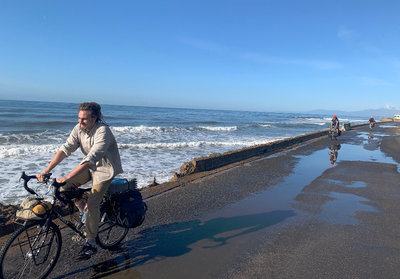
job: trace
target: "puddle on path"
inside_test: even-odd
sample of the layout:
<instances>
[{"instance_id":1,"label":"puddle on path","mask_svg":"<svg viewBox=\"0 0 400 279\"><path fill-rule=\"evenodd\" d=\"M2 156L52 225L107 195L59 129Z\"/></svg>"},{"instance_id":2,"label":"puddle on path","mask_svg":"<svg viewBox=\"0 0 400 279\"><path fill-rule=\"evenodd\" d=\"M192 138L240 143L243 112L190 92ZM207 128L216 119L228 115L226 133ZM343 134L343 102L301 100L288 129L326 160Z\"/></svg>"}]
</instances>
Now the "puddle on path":
<instances>
[{"instance_id":1,"label":"puddle on path","mask_svg":"<svg viewBox=\"0 0 400 279\"><path fill-rule=\"evenodd\" d=\"M355 216L358 211L363 211L374 212L378 213L380 211L375 208L366 204L369 200L362 197L347 193L343 193L331 192L329 195L333 200L326 203L323 207L322 212L318 217L319 220L332 223L339 223L349 225L357 225L358 221Z\"/></svg>"},{"instance_id":2,"label":"puddle on path","mask_svg":"<svg viewBox=\"0 0 400 279\"><path fill-rule=\"evenodd\" d=\"M293 171L293 173L286 177L285 181L262 192L247 198L235 204L226 207L206 217L206 219L221 217L228 217L242 215L247 215L284 210L294 210L298 215L303 213L292 208L292 205L295 201L296 196L301 193L302 189L320 176L328 169L333 167L341 161L358 161L379 162L383 163L394 164L399 168L399 164L390 157L381 152L378 145L376 149L366 149L364 145L371 139L367 135L364 142L359 145L337 142L341 146L337 151L337 162L332 167L329 154L330 150L328 146L324 149L305 156L295 156L299 160ZM333 200L325 204L322 209L319 219L323 221L345 224L357 224L358 220L354 217L356 212L361 211L378 212L377 209L365 204L368 200L362 197L356 195L331 192L329 195ZM353 188L359 188L367 186L365 182L356 181L342 186ZM378 137L374 135L374 139L380 142ZM344 183L337 180L336 183ZM361 137L366 136L362 134Z\"/></svg>"},{"instance_id":3,"label":"puddle on path","mask_svg":"<svg viewBox=\"0 0 400 279\"><path fill-rule=\"evenodd\" d=\"M400 164L395 161L392 157L388 157L385 153L381 152L380 147L379 149L381 138L375 135L374 135L373 139L366 138L361 145L343 144L341 145L342 147L339 153L340 160L349 161L368 161L392 164L396 165L399 172L400 172ZM370 149L370 144L372 140L377 143L374 149Z\"/></svg>"}]
</instances>

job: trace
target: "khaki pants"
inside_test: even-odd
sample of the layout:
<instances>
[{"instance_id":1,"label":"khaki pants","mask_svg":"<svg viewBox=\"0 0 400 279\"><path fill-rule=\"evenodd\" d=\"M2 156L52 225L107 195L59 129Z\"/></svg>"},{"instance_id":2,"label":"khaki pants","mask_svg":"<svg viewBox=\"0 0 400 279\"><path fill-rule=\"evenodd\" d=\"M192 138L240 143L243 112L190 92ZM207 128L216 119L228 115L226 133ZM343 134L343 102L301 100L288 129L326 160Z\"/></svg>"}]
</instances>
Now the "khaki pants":
<instances>
[{"instance_id":1,"label":"khaki pants","mask_svg":"<svg viewBox=\"0 0 400 279\"><path fill-rule=\"evenodd\" d=\"M99 222L100 218L100 204L104 195L107 191L110 185L112 180L109 180L97 185L93 185L90 192L88 196L87 206L88 210L86 218L86 233L87 239L95 239L97 235ZM66 190L72 187L78 187L88 182L92 179L89 170L71 179L67 183L62 189Z\"/></svg>"}]
</instances>

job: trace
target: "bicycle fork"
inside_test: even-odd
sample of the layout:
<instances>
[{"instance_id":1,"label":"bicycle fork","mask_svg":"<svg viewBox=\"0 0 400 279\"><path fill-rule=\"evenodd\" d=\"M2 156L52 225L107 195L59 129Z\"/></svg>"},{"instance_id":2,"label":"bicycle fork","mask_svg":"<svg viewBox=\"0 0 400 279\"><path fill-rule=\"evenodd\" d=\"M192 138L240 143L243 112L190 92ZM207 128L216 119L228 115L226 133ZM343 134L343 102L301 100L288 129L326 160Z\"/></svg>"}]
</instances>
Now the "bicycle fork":
<instances>
[{"instance_id":1,"label":"bicycle fork","mask_svg":"<svg viewBox=\"0 0 400 279\"><path fill-rule=\"evenodd\" d=\"M38 233L35 237L32 243L31 242L29 235L27 235L28 243L30 248L26 254L27 258L32 258L36 266L38 263L38 255L40 254L41 250L46 248L47 245L47 251L45 250L43 254L44 255L43 260L44 263L47 260L49 253L51 247L54 239L54 232L48 240L48 242L46 245L46 241L49 234L50 228L49 224L46 224L40 228Z\"/></svg>"}]
</instances>

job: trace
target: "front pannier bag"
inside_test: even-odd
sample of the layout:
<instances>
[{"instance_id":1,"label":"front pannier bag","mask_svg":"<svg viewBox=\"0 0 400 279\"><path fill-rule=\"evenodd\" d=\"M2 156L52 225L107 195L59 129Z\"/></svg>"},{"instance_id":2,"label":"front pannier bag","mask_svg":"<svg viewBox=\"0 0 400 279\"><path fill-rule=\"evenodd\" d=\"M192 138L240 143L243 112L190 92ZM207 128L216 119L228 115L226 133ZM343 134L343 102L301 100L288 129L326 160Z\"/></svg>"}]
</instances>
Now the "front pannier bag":
<instances>
[{"instance_id":1,"label":"front pannier bag","mask_svg":"<svg viewBox=\"0 0 400 279\"><path fill-rule=\"evenodd\" d=\"M16 217L25 220L40 220L44 218L52 208L52 204L51 203L40 198L30 197L29 197L22 201L16 213Z\"/></svg>"}]
</instances>

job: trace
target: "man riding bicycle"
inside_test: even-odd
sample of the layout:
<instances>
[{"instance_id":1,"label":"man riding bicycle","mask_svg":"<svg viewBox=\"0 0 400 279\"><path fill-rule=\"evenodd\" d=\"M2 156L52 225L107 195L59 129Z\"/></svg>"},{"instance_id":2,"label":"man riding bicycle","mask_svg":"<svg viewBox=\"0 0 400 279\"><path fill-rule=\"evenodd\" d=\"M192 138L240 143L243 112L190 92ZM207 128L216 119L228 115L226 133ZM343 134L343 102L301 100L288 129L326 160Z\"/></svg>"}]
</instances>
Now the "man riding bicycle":
<instances>
[{"instance_id":1,"label":"man riding bicycle","mask_svg":"<svg viewBox=\"0 0 400 279\"><path fill-rule=\"evenodd\" d=\"M338 134L336 135L340 135L339 126L340 126L339 121L336 115L333 115L333 117L330 124L330 130L332 131L334 131Z\"/></svg>"},{"instance_id":2,"label":"man riding bicycle","mask_svg":"<svg viewBox=\"0 0 400 279\"><path fill-rule=\"evenodd\" d=\"M79 105L78 118L79 122L72 130L67 140L60 148L44 171L37 175L38 181L43 181L43 175L48 173L67 157L71 155L79 146L84 155L83 159L78 166L65 176L57 179L58 183L65 183L64 190L74 187L78 187L92 180L92 188L88 196L87 206L86 227L86 241L79 254L79 259L87 259L97 252L95 239L97 234L100 216L100 212L99 205L104 195L107 191L113 178L118 174L123 172L120 157L116 140L109 127L102 119L101 106L94 102L87 102ZM75 203L81 212L84 205L80 202Z\"/></svg>"},{"instance_id":3,"label":"man riding bicycle","mask_svg":"<svg viewBox=\"0 0 400 279\"><path fill-rule=\"evenodd\" d=\"M375 120L373 116L371 116L369 120L370 125L369 126L371 130L373 126L374 128L375 123Z\"/></svg>"}]
</instances>

